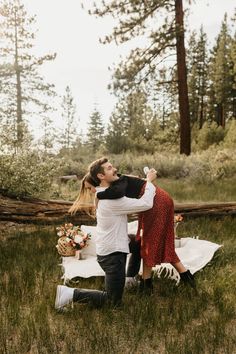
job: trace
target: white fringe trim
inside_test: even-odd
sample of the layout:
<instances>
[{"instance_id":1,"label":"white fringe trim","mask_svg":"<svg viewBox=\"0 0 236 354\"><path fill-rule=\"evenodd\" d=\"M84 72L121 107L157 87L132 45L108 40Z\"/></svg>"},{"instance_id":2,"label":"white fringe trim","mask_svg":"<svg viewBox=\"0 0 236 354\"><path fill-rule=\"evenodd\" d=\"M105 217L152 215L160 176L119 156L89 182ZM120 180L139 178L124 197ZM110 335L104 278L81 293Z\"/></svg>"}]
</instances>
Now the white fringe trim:
<instances>
[{"instance_id":1,"label":"white fringe trim","mask_svg":"<svg viewBox=\"0 0 236 354\"><path fill-rule=\"evenodd\" d=\"M169 264L162 264L164 265L157 266L153 268L154 272L155 275L159 278L164 275L164 278L172 279L172 280L176 281L176 285L178 285L180 281L180 276L179 274L173 266Z\"/></svg>"}]
</instances>

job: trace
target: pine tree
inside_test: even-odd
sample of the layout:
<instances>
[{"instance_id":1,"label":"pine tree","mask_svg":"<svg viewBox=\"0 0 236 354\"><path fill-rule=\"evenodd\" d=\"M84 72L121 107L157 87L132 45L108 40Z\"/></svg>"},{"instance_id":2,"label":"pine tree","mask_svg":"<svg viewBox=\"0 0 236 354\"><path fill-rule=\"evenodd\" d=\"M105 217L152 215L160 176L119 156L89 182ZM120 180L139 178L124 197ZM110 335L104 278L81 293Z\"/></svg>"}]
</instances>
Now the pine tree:
<instances>
[{"instance_id":1,"label":"pine tree","mask_svg":"<svg viewBox=\"0 0 236 354\"><path fill-rule=\"evenodd\" d=\"M151 76L158 68L158 64L171 54L176 53L177 57L178 91L180 119L180 152L189 155L191 151L190 123L187 80L184 39L183 9L182 0L160 0L144 1L122 0L102 1L101 7L94 5L93 10L89 12L98 16L103 16L108 14L119 20L119 24L114 28L113 33L105 38L105 43L110 42L114 40L118 43L124 43L137 36L144 35L146 46L142 48L137 48L131 52L127 59L121 63L115 72L113 90L129 90L135 85L140 85L140 82L147 82ZM165 17L163 20L163 13Z\"/></svg>"},{"instance_id":2,"label":"pine tree","mask_svg":"<svg viewBox=\"0 0 236 354\"><path fill-rule=\"evenodd\" d=\"M104 134L105 130L101 114L97 109L96 106L90 116L90 119L88 125L87 143L93 152L95 152L103 145L104 141Z\"/></svg>"},{"instance_id":3,"label":"pine tree","mask_svg":"<svg viewBox=\"0 0 236 354\"><path fill-rule=\"evenodd\" d=\"M61 135L59 141L64 148L69 149L70 149L75 141L77 136L78 136L76 124L75 120L76 112L76 105L75 105L71 90L69 86L67 86L65 90L65 93L62 99L62 116L63 122L65 127L61 133Z\"/></svg>"},{"instance_id":4,"label":"pine tree","mask_svg":"<svg viewBox=\"0 0 236 354\"><path fill-rule=\"evenodd\" d=\"M236 33L235 35L230 48L230 53L231 59L233 63L232 70L231 72L233 84L232 83L231 100L231 116L234 118L236 118Z\"/></svg>"},{"instance_id":5,"label":"pine tree","mask_svg":"<svg viewBox=\"0 0 236 354\"><path fill-rule=\"evenodd\" d=\"M1 111L2 118L9 125L14 133L13 141L15 140L17 146L21 146L24 140L24 131L27 124L27 117L35 112L34 111L37 107L37 116L50 109L51 105L44 97L49 97L54 96L53 85L47 84L43 78L39 73L39 68L45 61L49 61L55 59L55 54L41 57L37 57L32 54L32 49L34 45L35 32L32 28L36 21L35 16L28 16L27 12L20 0L2 0L0 7L0 12L2 16L1 30L1 36L4 44L0 49L0 53L1 63L0 67L1 89L0 95L2 104Z\"/></svg>"},{"instance_id":6,"label":"pine tree","mask_svg":"<svg viewBox=\"0 0 236 354\"><path fill-rule=\"evenodd\" d=\"M208 80L208 73L209 63L207 45L207 39L206 32L205 34L203 28L201 25L199 37L198 39L195 30L190 37L188 49L188 84L189 90L190 112L190 117L192 125L196 122L201 130L202 127L205 120L206 122L206 99Z\"/></svg>"},{"instance_id":7,"label":"pine tree","mask_svg":"<svg viewBox=\"0 0 236 354\"><path fill-rule=\"evenodd\" d=\"M230 48L232 44L232 38L230 34L227 20L227 16L226 14L222 23L221 30L212 53L210 65L210 77L211 83L209 92L210 100L210 111L211 115L215 115L215 121L224 128L226 123L227 118L229 118L229 114L231 101L232 92L234 84L233 71L234 64L231 57L230 52Z\"/></svg>"},{"instance_id":8,"label":"pine tree","mask_svg":"<svg viewBox=\"0 0 236 354\"><path fill-rule=\"evenodd\" d=\"M148 90L148 94L150 98L149 100L151 104L152 108L155 113L155 117L158 122L158 129L161 127L163 131L164 131L168 124L170 119L171 113L178 111L178 107L177 98L178 98L177 89L176 70L169 70L164 66L158 71L158 76L154 75L154 79L150 83Z\"/></svg>"},{"instance_id":9,"label":"pine tree","mask_svg":"<svg viewBox=\"0 0 236 354\"><path fill-rule=\"evenodd\" d=\"M152 138L154 125L154 115L147 101L147 94L141 90L136 90L128 95L118 102L116 108L111 117L108 128L108 133L106 139L107 147L110 152L119 153L129 150L134 151L142 151L149 150L148 145L148 141Z\"/></svg>"},{"instance_id":10,"label":"pine tree","mask_svg":"<svg viewBox=\"0 0 236 354\"><path fill-rule=\"evenodd\" d=\"M146 130L146 125L147 99L146 94L142 91L137 91L132 93L127 96L126 105L126 122L129 141L129 145L132 150L137 150L142 149L142 144L145 140Z\"/></svg>"},{"instance_id":11,"label":"pine tree","mask_svg":"<svg viewBox=\"0 0 236 354\"><path fill-rule=\"evenodd\" d=\"M231 97L231 116L236 119L236 32L235 28L236 22L236 9L235 12L233 19L232 17L232 22L234 29L234 35L233 35L231 44L230 49L230 55L232 63L233 63L231 72L233 84L232 86Z\"/></svg>"},{"instance_id":12,"label":"pine tree","mask_svg":"<svg viewBox=\"0 0 236 354\"><path fill-rule=\"evenodd\" d=\"M129 147L129 141L127 131L127 125L124 119L123 112L123 104L122 106L118 104L115 109L111 116L108 127L108 132L105 137L106 144L107 150L111 153L117 154L125 152Z\"/></svg>"},{"instance_id":13,"label":"pine tree","mask_svg":"<svg viewBox=\"0 0 236 354\"><path fill-rule=\"evenodd\" d=\"M56 133L54 128L53 130L53 120L48 116L44 116L42 119L42 124L41 126L43 131L43 135L39 142L41 144L42 144L44 151L46 154L50 152L50 151L54 146L54 145L56 138Z\"/></svg>"}]
</instances>

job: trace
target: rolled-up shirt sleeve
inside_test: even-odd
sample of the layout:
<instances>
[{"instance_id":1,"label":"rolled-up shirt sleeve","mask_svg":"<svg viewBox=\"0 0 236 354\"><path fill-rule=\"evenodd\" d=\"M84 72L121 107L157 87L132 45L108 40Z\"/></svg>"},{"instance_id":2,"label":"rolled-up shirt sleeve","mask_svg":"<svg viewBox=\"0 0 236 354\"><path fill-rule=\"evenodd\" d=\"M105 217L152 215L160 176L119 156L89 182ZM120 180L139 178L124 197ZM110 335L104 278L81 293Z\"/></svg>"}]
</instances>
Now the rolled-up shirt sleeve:
<instances>
[{"instance_id":1,"label":"rolled-up shirt sleeve","mask_svg":"<svg viewBox=\"0 0 236 354\"><path fill-rule=\"evenodd\" d=\"M113 200L103 200L103 203L107 203L107 207L115 214L118 215L131 214L133 213L145 211L152 208L153 206L153 200L156 192L156 188L155 187L151 182L147 182L145 188L145 190L143 196L139 199L130 198L124 197L119 199Z\"/></svg>"}]
</instances>

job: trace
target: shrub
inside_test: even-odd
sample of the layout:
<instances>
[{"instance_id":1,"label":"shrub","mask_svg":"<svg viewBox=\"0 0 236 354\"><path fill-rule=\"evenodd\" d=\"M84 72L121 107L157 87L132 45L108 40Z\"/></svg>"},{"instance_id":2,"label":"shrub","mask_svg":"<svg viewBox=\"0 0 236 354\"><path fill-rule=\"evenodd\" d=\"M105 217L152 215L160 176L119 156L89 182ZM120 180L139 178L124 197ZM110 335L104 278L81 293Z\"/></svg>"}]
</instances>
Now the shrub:
<instances>
[{"instance_id":1,"label":"shrub","mask_svg":"<svg viewBox=\"0 0 236 354\"><path fill-rule=\"evenodd\" d=\"M61 166L59 174L62 175L76 175L80 178L81 178L85 175L86 171L86 163L85 163L81 161L74 161L70 158L64 158L62 159L61 160Z\"/></svg>"},{"instance_id":2,"label":"shrub","mask_svg":"<svg viewBox=\"0 0 236 354\"><path fill-rule=\"evenodd\" d=\"M179 179L180 178L189 178L198 183L211 183L212 181L227 177L233 177L236 173L236 157L233 150L225 149L218 150L214 147L212 147L207 150L198 153L194 153L188 156L170 153L161 153L138 155L128 153L120 155L116 155L110 156L112 163L118 168L119 172L132 174L144 177L143 167L145 166L154 167L157 171L159 177Z\"/></svg>"},{"instance_id":3,"label":"shrub","mask_svg":"<svg viewBox=\"0 0 236 354\"><path fill-rule=\"evenodd\" d=\"M186 177L188 174L188 170L186 166L186 158L184 155L172 154L163 154L159 153L151 154L142 154L144 155L129 153L131 152L120 155L116 155L110 156L111 160L121 173L128 173L140 176L144 176L143 168L146 166L150 167L154 167L157 171L159 177L168 177L177 178Z\"/></svg>"},{"instance_id":4,"label":"shrub","mask_svg":"<svg viewBox=\"0 0 236 354\"><path fill-rule=\"evenodd\" d=\"M217 150L212 147L207 150L200 153L193 154L188 157L189 174L190 178L196 182L205 183L211 183L212 181L221 179L227 177L233 177L236 173L236 161L235 155L233 151L224 149L222 150Z\"/></svg>"},{"instance_id":5,"label":"shrub","mask_svg":"<svg viewBox=\"0 0 236 354\"><path fill-rule=\"evenodd\" d=\"M224 146L230 148L236 148L236 121L235 119L230 122L229 123L227 127L226 135L224 141Z\"/></svg>"},{"instance_id":6,"label":"shrub","mask_svg":"<svg viewBox=\"0 0 236 354\"><path fill-rule=\"evenodd\" d=\"M17 197L34 196L39 196L43 192L50 188L53 176L57 173L57 161L52 157L44 156L34 151L32 152L23 152L13 155L0 155L0 180L1 192L8 195Z\"/></svg>"},{"instance_id":7,"label":"shrub","mask_svg":"<svg viewBox=\"0 0 236 354\"><path fill-rule=\"evenodd\" d=\"M211 145L215 144L219 144L220 142L224 140L225 135L225 131L222 127L217 125L215 122L209 123L205 122L203 126L199 131L197 138L198 147L203 150L204 150L208 149Z\"/></svg>"}]
</instances>

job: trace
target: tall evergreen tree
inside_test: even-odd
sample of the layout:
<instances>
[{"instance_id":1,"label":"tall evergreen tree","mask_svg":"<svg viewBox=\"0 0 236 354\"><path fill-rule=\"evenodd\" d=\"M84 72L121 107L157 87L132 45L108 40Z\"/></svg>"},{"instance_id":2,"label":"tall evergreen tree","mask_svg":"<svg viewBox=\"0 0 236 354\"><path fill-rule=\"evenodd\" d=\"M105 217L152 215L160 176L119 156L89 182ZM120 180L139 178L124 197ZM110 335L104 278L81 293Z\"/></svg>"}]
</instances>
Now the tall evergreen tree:
<instances>
[{"instance_id":1,"label":"tall evergreen tree","mask_svg":"<svg viewBox=\"0 0 236 354\"><path fill-rule=\"evenodd\" d=\"M164 66L158 71L158 77L156 77L156 72L152 81L151 79L148 88L148 94L150 103L153 110L155 114L155 117L158 121L158 130L161 126L163 132L168 125L171 113L178 111L178 96L177 89L176 70L170 70Z\"/></svg>"},{"instance_id":2,"label":"tall evergreen tree","mask_svg":"<svg viewBox=\"0 0 236 354\"><path fill-rule=\"evenodd\" d=\"M105 137L106 145L109 152L112 153L117 154L125 152L129 147L129 141L127 133L127 125L123 115L123 104L121 105L117 104L117 105L114 111L111 116L108 126L108 131Z\"/></svg>"},{"instance_id":3,"label":"tall evergreen tree","mask_svg":"<svg viewBox=\"0 0 236 354\"><path fill-rule=\"evenodd\" d=\"M76 105L75 105L71 90L69 86L67 86L65 90L65 93L62 99L62 117L64 125L64 127L60 137L59 141L64 148L69 149L71 148L77 137L78 136L76 122Z\"/></svg>"},{"instance_id":4,"label":"tall evergreen tree","mask_svg":"<svg viewBox=\"0 0 236 354\"><path fill-rule=\"evenodd\" d=\"M88 125L87 143L93 152L96 152L104 142L104 138L105 130L101 114L96 107L95 107L90 117Z\"/></svg>"},{"instance_id":5,"label":"tall evergreen tree","mask_svg":"<svg viewBox=\"0 0 236 354\"><path fill-rule=\"evenodd\" d=\"M236 118L236 33L235 35L231 45L230 52L231 58L233 63L232 70L232 78L233 82L231 94L231 107L232 117Z\"/></svg>"},{"instance_id":6,"label":"tall evergreen tree","mask_svg":"<svg viewBox=\"0 0 236 354\"><path fill-rule=\"evenodd\" d=\"M106 139L107 147L110 152L119 153L127 150L136 151L143 151L148 150L148 141L152 138L155 119L153 112L147 102L147 94L141 90L136 90L125 97L117 104L116 108L111 117L108 129L108 133Z\"/></svg>"},{"instance_id":7,"label":"tall evergreen tree","mask_svg":"<svg viewBox=\"0 0 236 354\"><path fill-rule=\"evenodd\" d=\"M198 115L199 101L198 90L197 69L197 61L192 59L190 63L189 62L188 79L189 98L190 112L190 118L191 126L193 126L198 120ZM188 47L190 55L193 54L195 60L196 54L196 44L197 46L196 37L196 32L193 32L191 36L189 42L189 47Z\"/></svg>"},{"instance_id":8,"label":"tall evergreen tree","mask_svg":"<svg viewBox=\"0 0 236 354\"><path fill-rule=\"evenodd\" d=\"M37 57L32 54L32 49L34 45L35 32L32 28L36 21L35 16L29 16L21 0L2 0L0 6L0 11L2 18L0 31L3 44L0 49L1 66L0 64L1 90L0 96L2 104L1 111L3 119L11 125L13 131L15 131L16 143L19 147L24 139L24 132L28 116L32 115L37 106L37 115L41 114L50 109L50 103L42 97L54 96L53 85L47 84L39 72L39 68L45 61L49 61L55 59L55 54L41 57Z\"/></svg>"},{"instance_id":9,"label":"tall evergreen tree","mask_svg":"<svg viewBox=\"0 0 236 354\"><path fill-rule=\"evenodd\" d=\"M182 0L162 0L142 1L124 0L120 1L116 0L110 1L102 1L101 7L94 5L94 9L90 13L101 16L108 14L120 20L118 26L114 28L113 33L105 38L105 42L110 42L114 40L118 43L122 43L140 35L145 35L146 47L134 49L124 63L123 61L116 71L114 77L114 89L129 90L134 84L139 85L140 81L144 82L149 80L150 76L157 68L159 63L174 52L177 56L178 89L180 120L180 152L189 155L191 150L190 124L188 94L184 39L183 7ZM163 19L163 13L166 17Z\"/></svg>"},{"instance_id":10,"label":"tall evergreen tree","mask_svg":"<svg viewBox=\"0 0 236 354\"><path fill-rule=\"evenodd\" d=\"M53 148L56 138L56 133L54 128L53 130L53 120L48 116L44 116L42 119L42 124L41 126L43 131L43 135L39 142L42 145L45 153L51 152L49 151Z\"/></svg>"},{"instance_id":11,"label":"tall evergreen tree","mask_svg":"<svg viewBox=\"0 0 236 354\"><path fill-rule=\"evenodd\" d=\"M195 30L190 37L188 49L188 82L189 90L190 112L190 118L192 124L197 123L200 129L202 128L203 124L206 119L206 98L208 82L208 78L209 58L207 46L207 37L201 25L200 32L198 39Z\"/></svg>"},{"instance_id":12,"label":"tall evergreen tree","mask_svg":"<svg viewBox=\"0 0 236 354\"><path fill-rule=\"evenodd\" d=\"M236 119L236 10L235 8L235 13L233 19L232 17L232 22L234 30L234 34L233 35L231 44L230 49L230 54L233 65L231 75L232 73L232 78L233 82L231 96L231 105L232 117Z\"/></svg>"},{"instance_id":13,"label":"tall evergreen tree","mask_svg":"<svg viewBox=\"0 0 236 354\"><path fill-rule=\"evenodd\" d=\"M131 149L137 150L142 149L142 145L143 141L146 137L147 120L148 116L147 115L148 111L146 94L142 91L137 90L137 91L128 95L126 101L126 109L124 112L126 122L127 130L129 141L129 145Z\"/></svg>"},{"instance_id":14,"label":"tall evergreen tree","mask_svg":"<svg viewBox=\"0 0 236 354\"><path fill-rule=\"evenodd\" d=\"M226 14L222 23L221 30L212 53L210 65L210 77L211 83L209 93L211 103L210 110L212 117L215 113L215 121L224 128L229 115L232 92L234 84L233 71L234 64L231 56L230 50L232 43L232 38L230 34L227 20L227 16Z\"/></svg>"}]
</instances>

